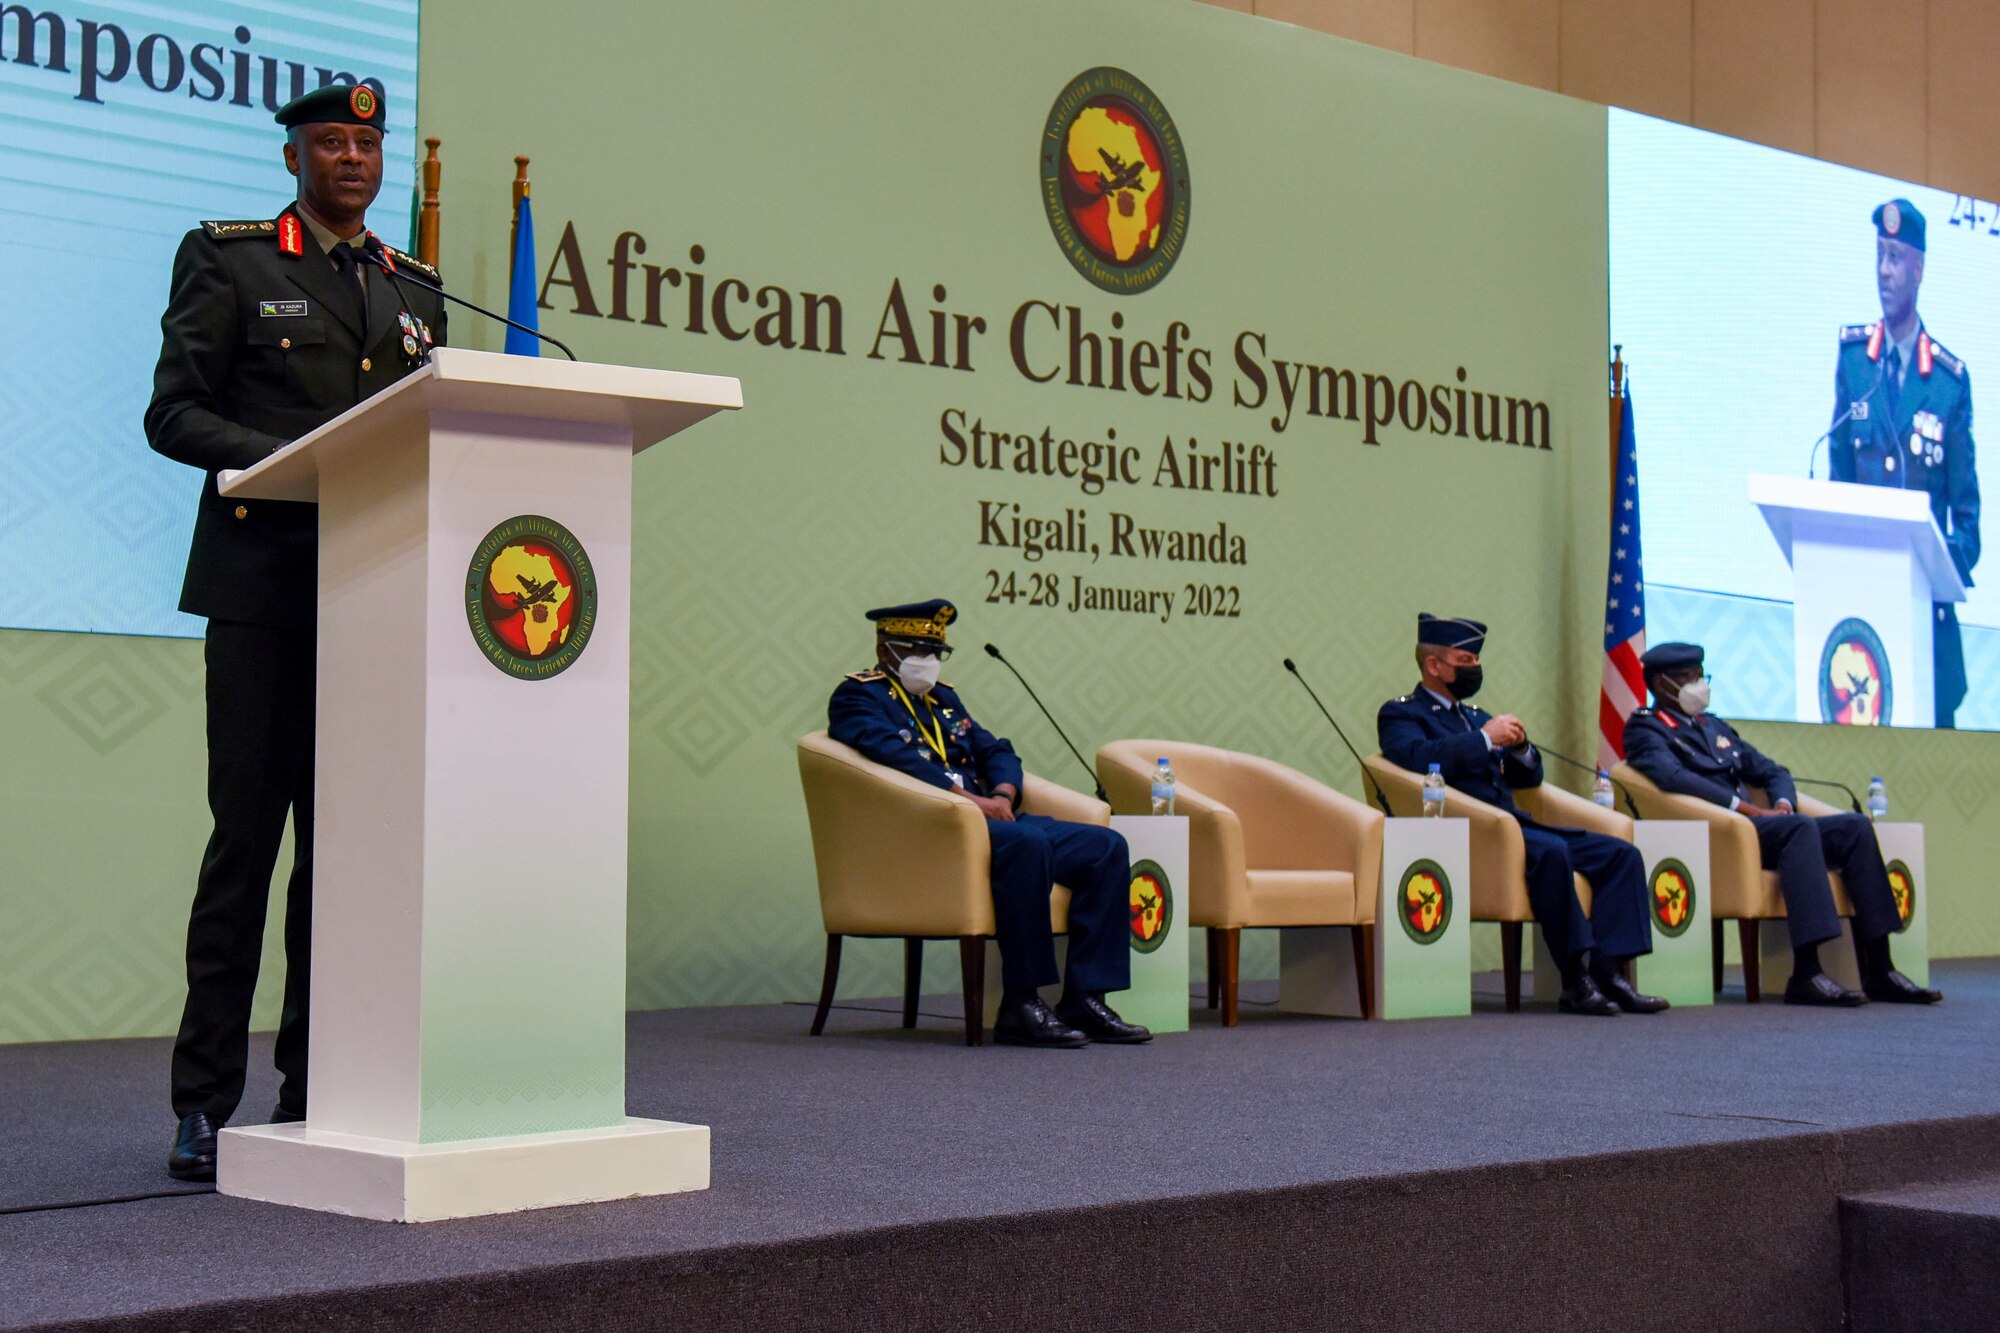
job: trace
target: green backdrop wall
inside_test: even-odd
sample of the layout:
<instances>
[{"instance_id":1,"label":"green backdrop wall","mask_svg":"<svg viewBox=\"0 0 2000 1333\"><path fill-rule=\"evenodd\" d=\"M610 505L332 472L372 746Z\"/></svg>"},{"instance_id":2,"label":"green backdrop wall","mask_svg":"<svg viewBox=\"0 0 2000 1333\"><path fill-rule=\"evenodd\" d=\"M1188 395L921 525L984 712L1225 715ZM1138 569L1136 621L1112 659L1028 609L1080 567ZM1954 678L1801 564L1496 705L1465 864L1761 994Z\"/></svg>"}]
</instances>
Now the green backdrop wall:
<instances>
[{"instance_id":1,"label":"green backdrop wall","mask_svg":"<svg viewBox=\"0 0 2000 1333\"><path fill-rule=\"evenodd\" d=\"M1492 620L1488 694L1572 754L1593 748L1606 481L1603 109L1200 6L1146 2L609 4L509 14L465 0L430 0L424 7L421 130L445 141L445 275L474 297L504 304L511 158L531 155L547 328L593 359L738 375L747 406L639 459L635 551L630 993L635 1008L807 998L815 986L822 939L793 751L842 673L869 660L864 607L936 594L959 601L959 645L1001 642L1087 746L1124 734L1176 736L1266 753L1360 794L1350 763L1279 664L1292 655L1365 745L1377 703L1410 687L1412 622L1420 607ZM0 901L0 1041L164 1032L178 1014L180 933L204 834L198 643L0 633ZM1073 78L1106 65L1144 82L1183 146L1191 206L1172 270L1147 290L1116 295L1085 280L1052 233L1039 174L1045 124ZM1938 952L2000 952L2000 919L1980 889L1983 807L2000 765L1991 737L1871 735L1772 725L1747 729L1802 770L1889 777L1899 813L1928 822ZM954 461L981 429L1126 447L1128 476L1094 494L1078 479ZM1083 783L1014 682L974 650L945 673L1038 772ZM1176 361L1179 396L1066 382L1070 319L1105 351ZM723 335L809 293L840 302L840 352L822 299L818 351ZM1166 484L1231 446L1271 463L1257 495ZM1457 430L1459 389L1518 401L1515 444ZM1282 400L1316 366L1354 374L1354 419ZM892 992L900 952L883 945L850 953L848 994ZM1199 534L1221 563L1147 556L1143 530ZM1070 608L1081 585L1149 592L1147 613ZM1014 505L1082 549L1032 554L1013 540ZM967 340L930 364L930 311ZM921 354L905 360L891 294L901 292ZM470 318L453 321L460 342L497 346ZM699 274L703 332L688 315Z\"/></svg>"}]
</instances>

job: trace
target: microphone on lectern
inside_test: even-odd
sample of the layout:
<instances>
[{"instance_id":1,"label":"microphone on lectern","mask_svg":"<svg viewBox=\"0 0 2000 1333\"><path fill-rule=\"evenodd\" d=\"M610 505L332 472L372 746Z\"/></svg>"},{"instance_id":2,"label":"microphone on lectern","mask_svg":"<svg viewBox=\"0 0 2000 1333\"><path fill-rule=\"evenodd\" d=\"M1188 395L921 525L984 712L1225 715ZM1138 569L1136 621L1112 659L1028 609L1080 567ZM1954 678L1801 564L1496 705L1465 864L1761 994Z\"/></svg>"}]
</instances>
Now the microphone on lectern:
<instances>
[{"instance_id":1,"label":"microphone on lectern","mask_svg":"<svg viewBox=\"0 0 2000 1333\"><path fill-rule=\"evenodd\" d=\"M554 346L573 362L578 359L567 345L555 338L447 291L440 285L414 273L399 270L381 241L371 233L367 237L363 246L364 255L390 278L401 296L401 281L405 279L449 301L473 310L510 327L527 333Z\"/></svg>"}]
</instances>

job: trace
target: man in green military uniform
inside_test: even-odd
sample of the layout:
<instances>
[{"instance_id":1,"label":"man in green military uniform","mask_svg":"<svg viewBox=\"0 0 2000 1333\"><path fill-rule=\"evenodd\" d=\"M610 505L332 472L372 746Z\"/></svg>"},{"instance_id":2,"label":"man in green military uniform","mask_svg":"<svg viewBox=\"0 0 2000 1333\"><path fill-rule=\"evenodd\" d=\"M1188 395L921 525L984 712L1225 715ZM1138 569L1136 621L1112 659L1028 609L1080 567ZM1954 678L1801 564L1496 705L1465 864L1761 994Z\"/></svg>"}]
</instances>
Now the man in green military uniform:
<instances>
[{"instance_id":1,"label":"man in green military uniform","mask_svg":"<svg viewBox=\"0 0 2000 1333\"><path fill-rule=\"evenodd\" d=\"M1830 433L1830 473L1833 480L1924 491L1958 572L1968 587L1979 556L1979 492L1973 440L1971 391L1966 366L1932 337L1916 311L1927 251L1925 217L1906 199L1882 203L1872 215L1877 232L1877 276L1883 319L1877 323L1845 326L1840 332L1833 429ZM1954 606L1941 602L1934 605L1935 726L1950 729L1967 689L1962 642Z\"/></svg>"},{"instance_id":2,"label":"man in green military uniform","mask_svg":"<svg viewBox=\"0 0 2000 1333\"><path fill-rule=\"evenodd\" d=\"M405 265L435 282L435 270L382 244L366 230L365 214L381 185L384 105L371 86L333 84L294 100L276 115L288 132L283 160L298 180L298 198L273 219L203 223L184 237L176 257L145 434L155 451L204 472L180 609L209 619L205 646L209 801L215 824L200 867L187 938L188 994L171 1064L172 1106L180 1122L167 1167L177 1179L212 1179L216 1134L236 1110L244 1088L248 1027L270 884L288 815L296 847L286 903L287 976L275 1060L283 1079L274 1120L298 1120L306 1115L316 659L317 515L311 504L227 499L216 489L218 472L250 466L417 369L446 329L440 299L408 282L399 290L382 266Z\"/></svg>"}]
</instances>

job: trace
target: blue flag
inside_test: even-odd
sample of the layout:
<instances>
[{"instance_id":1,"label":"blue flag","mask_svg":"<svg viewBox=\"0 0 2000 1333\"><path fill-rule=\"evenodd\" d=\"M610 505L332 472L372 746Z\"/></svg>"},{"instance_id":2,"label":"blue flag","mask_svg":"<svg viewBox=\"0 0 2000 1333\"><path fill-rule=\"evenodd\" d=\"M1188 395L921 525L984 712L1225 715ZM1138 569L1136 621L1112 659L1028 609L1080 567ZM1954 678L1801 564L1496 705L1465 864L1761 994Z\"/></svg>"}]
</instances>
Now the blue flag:
<instances>
[{"instance_id":1,"label":"blue flag","mask_svg":"<svg viewBox=\"0 0 2000 1333\"><path fill-rule=\"evenodd\" d=\"M524 193L518 205L508 313L509 318L529 329L538 329L537 272L533 226L529 197ZM519 329L508 328L503 349L508 354L539 357L541 344L537 338Z\"/></svg>"}]
</instances>

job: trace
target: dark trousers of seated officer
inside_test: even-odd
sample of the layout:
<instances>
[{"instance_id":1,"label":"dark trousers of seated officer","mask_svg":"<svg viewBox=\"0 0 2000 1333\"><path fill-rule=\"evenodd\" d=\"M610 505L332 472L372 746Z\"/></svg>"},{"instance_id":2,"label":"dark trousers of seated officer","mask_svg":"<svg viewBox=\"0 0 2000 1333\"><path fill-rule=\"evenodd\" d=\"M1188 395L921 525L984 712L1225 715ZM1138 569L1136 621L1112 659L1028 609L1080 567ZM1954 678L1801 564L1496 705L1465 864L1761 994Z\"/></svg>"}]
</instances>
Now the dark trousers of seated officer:
<instances>
[{"instance_id":1,"label":"dark trousers of seated officer","mask_svg":"<svg viewBox=\"0 0 2000 1333\"><path fill-rule=\"evenodd\" d=\"M1633 845L1622 840L1582 830L1553 828L1523 820L1527 885L1532 910L1552 956L1567 970L1580 951L1592 950L1592 962L1601 968L1616 960L1650 953L1652 945L1647 906L1643 857ZM1592 887L1592 909L1586 920L1571 874L1582 874Z\"/></svg>"},{"instance_id":2,"label":"dark trousers of seated officer","mask_svg":"<svg viewBox=\"0 0 2000 1333\"><path fill-rule=\"evenodd\" d=\"M1827 877L1829 867L1840 872L1854 910L1854 929L1856 940L1866 942L1884 938L1898 927L1900 920L1873 827L1864 815L1848 813L1818 817L1795 814L1763 817L1753 821L1758 837L1763 868L1777 872L1787 911L1788 932L1794 949L1816 944L1840 935L1840 922Z\"/></svg>"},{"instance_id":3,"label":"dark trousers of seated officer","mask_svg":"<svg viewBox=\"0 0 2000 1333\"><path fill-rule=\"evenodd\" d=\"M1043 816L1018 815L1013 822L987 820L991 843L991 878L1004 987L1009 994L1024 994L1059 981L1051 927L1050 892L1058 882L1070 889L1067 992L1074 993L1120 991L1130 986L1129 911L1129 850L1123 837L1107 828L1054 820Z\"/></svg>"},{"instance_id":4,"label":"dark trousers of seated officer","mask_svg":"<svg viewBox=\"0 0 2000 1333\"><path fill-rule=\"evenodd\" d=\"M172 1100L176 1117L201 1112L220 1125L234 1113L243 1093L252 1001L259 969L271 882L288 816L293 821L295 857L288 885L285 916L286 978L275 1062L283 1078L279 1104L296 1115L305 1113L309 1014L314 775L315 634L227 622L210 622L205 649L209 799L214 825L201 865L187 936L187 999L172 1058Z\"/></svg>"}]
</instances>

